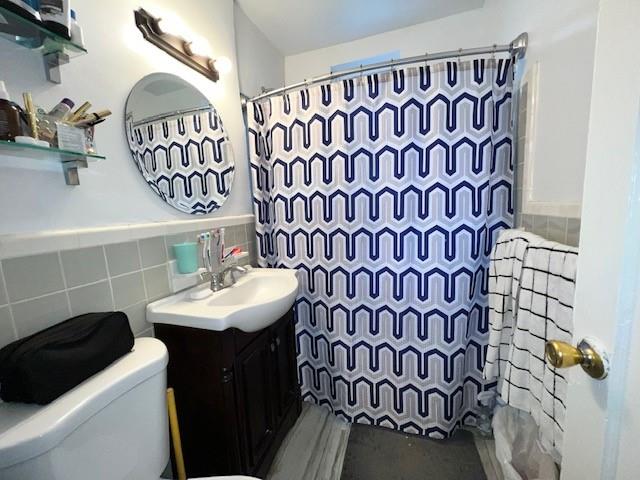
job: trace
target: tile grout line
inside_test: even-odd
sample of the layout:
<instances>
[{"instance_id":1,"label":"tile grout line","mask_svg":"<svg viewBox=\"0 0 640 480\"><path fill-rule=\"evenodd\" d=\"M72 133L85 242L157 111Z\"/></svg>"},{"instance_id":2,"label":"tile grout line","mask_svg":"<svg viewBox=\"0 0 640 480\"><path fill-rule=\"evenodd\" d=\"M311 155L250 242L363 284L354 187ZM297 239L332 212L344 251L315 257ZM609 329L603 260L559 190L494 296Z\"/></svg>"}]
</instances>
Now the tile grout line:
<instances>
[{"instance_id":1,"label":"tile grout line","mask_svg":"<svg viewBox=\"0 0 640 480\"><path fill-rule=\"evenodd\" d=\"M11 302L10 301L10 305L18 305L29 302L30 301L43 299L43 298L55 295L61 294L66 292L66 289L61 289L57 290L40 295L19 300Z\"/></svg>"},{"instance_id":2,"label":"tile grout line","mask_svg":"<svg viewBox=\"0 0 640 480\"><path fill-rule=\"evenodd\" d=\"M136 240L135 242L138 253L138 257L142 279L143 288L146 302L149 302L149 299L144 272L142 257L141 253L140 240Z\"/></svg>"},{"instance_id":3,"label":"tile grout line","mask_svg":"<svg viewBox=\"0 0 640 480\"><path fill-rule=\"evenodd\" d=\"M169 288L169 293L173 295L172 288L172 284L169 269L170 271L169 261L170 263L170 258L168 254L168 249L167 245L166 236L163 236L162 239L163 240L164 254L166 255L166 259L165 263L167 280L167 284ZM146 320L146 308L145 310L145 322ZM153 324L151 324L151 328L153 328Z\"/></svg>"},{"instance_id":4,"label":"tile grout line","mask_svg":"<svg viewBox=\"0 0 640 480\"><path fill-rule=\"evenodd\" d=\"M115 299L112 282L111 281L111 276L105 246L102 244L101 249L105 263L105 267L109 289L111 297L111 307L115 312Z\"/></svg>"},{"instance_id":5,"label":"tile grout line","mask_svg":"<svg viewBox=\"0 0 640 480\"><path fill-rule=\"evenodd\" d=\"M66 281L65 283L65 288L56 290L39 295L14 301L8 301L7 303L0 306L9 306L13 304L21 304L29 301L42 299L42 298L57 294L63 293L67 291L73 291L82 288L99 284L104 282L108 282L111 284L110 279L116 279L135 274L142 274L143 276L145 270L151 270L156 268L160 268L164 266L168 266L168 264L161 264L149 267L145 269L136 270L112 276L109 274L107 265L107 276L101 279L92 282L84 283L71 287L66 286ZM7 297L8 299L8 292ZM115 300L114 305L115 307Z\"/></svg>"},{"instance_id":6,"label":"tile grout line","mask_svg":"<svg viewBox=\"0 0 640 480\"><path fill-rule=\"evenodd\" d=\"M66 296L69 315L73 316L73 312L70 299L69 291L66 278L66 274L63 265L61 253L60 251L56 251L59 265L61 272L63 283L65 295Z\"/></svg>"},{"instance_id":7,"label":"tile grout line","mask_svg":"<svg viewBox=\"0 0 640 480\"><path fill-rule=\"evenodd\" d=\"M2 261L0 261L0 277L2 280L4 288L4 294L7 301L7 305L12 326L14 334L14 338L17 340L19 337L16 323L8 292L7 280L4 274L4 270L2 265Z\"/></svg>"}]
</instances>

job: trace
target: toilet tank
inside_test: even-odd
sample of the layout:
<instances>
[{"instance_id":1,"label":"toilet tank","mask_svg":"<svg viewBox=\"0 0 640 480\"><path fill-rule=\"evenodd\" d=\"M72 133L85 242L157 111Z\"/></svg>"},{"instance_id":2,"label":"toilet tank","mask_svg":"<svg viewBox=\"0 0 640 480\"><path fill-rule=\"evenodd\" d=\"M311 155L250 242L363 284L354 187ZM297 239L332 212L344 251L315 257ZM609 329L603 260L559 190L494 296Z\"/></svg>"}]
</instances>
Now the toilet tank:
<instances>
[{"instance_id":1,"label":"toilet tank","mask_svg":"<svg viewBox=\"0 0 640 480\"><path fill-rule=\"evenodd\" d=\"M166 408L166 367L168 360L167 348L160 341L150 338L136 339L133 351L121 358L105 369L49 404L44 406L13 403L0 403L0 480L158 480L169 460L169 438Z\"/></svg>"}]
</instances>

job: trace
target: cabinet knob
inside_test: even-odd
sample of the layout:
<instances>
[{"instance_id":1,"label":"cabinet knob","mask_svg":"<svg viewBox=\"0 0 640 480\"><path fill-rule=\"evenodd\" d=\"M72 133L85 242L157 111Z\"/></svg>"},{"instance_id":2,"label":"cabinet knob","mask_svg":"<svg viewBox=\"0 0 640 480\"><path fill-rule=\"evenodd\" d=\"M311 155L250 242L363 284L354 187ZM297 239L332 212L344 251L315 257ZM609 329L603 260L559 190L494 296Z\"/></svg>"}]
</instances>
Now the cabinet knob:
<instances>
[{"instance_id":1,"label":"cabinet knob","mask_svg":"<svg viewBox=\"0 0 640 480\"><path fill-rule=\"evenodd\" d=\"M273 341L270 345L271 351L274 352L275 352L276 348L275 342L274 344Z\"/></svg>"},{"instance_id":2,"label":"cabinet knob","mask_svg":"<svg viewBox=\"0 0 640 480\"><path fill-rule=\"evenodd\" d=\"M276 340L276 345L279 346L280 346L281 342L281 341L280 337L277 337Z\"/></svg>"}]
</instances>

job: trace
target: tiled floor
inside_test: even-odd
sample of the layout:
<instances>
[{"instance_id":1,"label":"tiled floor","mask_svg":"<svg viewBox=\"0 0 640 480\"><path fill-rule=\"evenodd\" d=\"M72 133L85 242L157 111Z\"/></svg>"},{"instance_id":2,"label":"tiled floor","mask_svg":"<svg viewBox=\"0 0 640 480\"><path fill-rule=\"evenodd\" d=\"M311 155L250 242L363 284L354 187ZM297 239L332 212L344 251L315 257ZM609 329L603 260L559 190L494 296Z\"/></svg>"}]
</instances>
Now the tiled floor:
<instances>
[{"instance_id":1,"label":"tiled floor","mask_svg":"<svg viewBox=\"0 0 640 480\"><path fill-rule=\"evenodd\" d=\"M350 429L350 425L334 416L326 409L304 402L302 413L298 420L285 439L273 463L267 479L272 480L339 480L346 450Z\"/></svg>"},{"instance_id":2,"label":"tiled floor","mask_svg":"<svg viewBox=\"0 0 640 480\"><path fill-rule=\"evenodd\" d=\"M501 468L495 454L495 444L494 440L478 435L474 435L477 450L479 454L488 480L503 480L503 477Z\"/></svg>"},{"instance_id":3,"label":"tiled floor","mask_svg":"<svg viewBox=\"0 0 640 480\"><path fill-rule=\"evenodd\" d=\"M350 432L350 425L337 418L325 409L305 402L301 416L286 438L275 459L267 480L340 480ZM500 468L495 455L495 448L493 440L474 435L475 443L488 480L503 480Z\"/></svg>"}]
</instances>

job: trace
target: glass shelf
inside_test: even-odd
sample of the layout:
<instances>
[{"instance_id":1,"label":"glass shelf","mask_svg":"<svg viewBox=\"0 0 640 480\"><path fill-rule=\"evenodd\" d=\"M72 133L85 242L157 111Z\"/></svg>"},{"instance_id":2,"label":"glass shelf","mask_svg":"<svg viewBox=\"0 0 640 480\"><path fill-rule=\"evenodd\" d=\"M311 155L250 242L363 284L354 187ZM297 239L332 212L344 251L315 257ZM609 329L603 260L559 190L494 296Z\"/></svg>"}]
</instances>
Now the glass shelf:
<instances>
[{"instance_id":1,"label":"glass shelf","mask_svg":"<svg viewBox=\"0 0 640 480\"><path fill-rule=\"evenodd\" d=\"M105 160L105 156L55 148L8 141L0 140L0 156L15 156L28 158L36 160L60 162L61 163L82 160L89 162L93 162Z\"/></svg>"},{"instance_id":2,"label":"glass shelf","mask_svg":"<svg viewBox=\"0 0 640 480\"><path fill-rule=\"evenodd\" d=\"M17 44L30 49L42 49L42 54L60 53L68 55L70 58L87 53L85 48L49 30L43 25L34 20L30 20L23 17L4 7L0 6L0 37L4 38Z\"/></svg>"},{"instance_id":3,"label":"glass shelf","mask_svg":"<svg viewBox=\"0 0 640 480\"><path fill-rule=\"evenodd\" d=\"M43 165L57 163L61 165L66 184L75 186L80 184L78 170L83 168L87 168L89 162L105 161L106 157L100 155L42 146L0 140L0 160L6 157L9 167L26 168L31 168L26 164L31 164L31 167L39 169L43 168L49 169ZM15 157L29 159L22 164L15 160Z\"/></svg>"}]
</instances>

